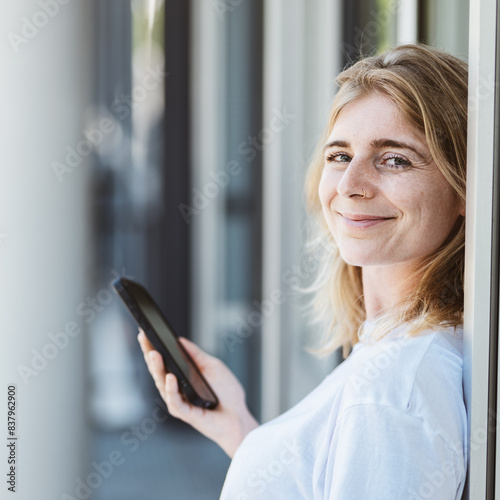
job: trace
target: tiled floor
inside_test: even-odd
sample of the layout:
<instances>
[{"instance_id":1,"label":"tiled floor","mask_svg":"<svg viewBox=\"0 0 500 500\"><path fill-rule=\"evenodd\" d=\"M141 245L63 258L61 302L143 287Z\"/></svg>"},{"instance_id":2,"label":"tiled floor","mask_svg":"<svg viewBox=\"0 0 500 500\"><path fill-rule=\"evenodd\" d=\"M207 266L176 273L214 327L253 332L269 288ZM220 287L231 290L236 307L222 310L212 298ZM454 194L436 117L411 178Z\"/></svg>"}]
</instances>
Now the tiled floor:
<instances>
[{"instance_id":1,"label":"tiled floor","mask_svg":"<svg viewBox=\"0 0 500 500\"><path fill-rule=\"evenodd\" d=\"M219 447L184 424L170 419L157 426L150 420L134 437L130 430L110 433L99 431L94 432L92 460L98 463L109 459L111 452L119 452L123 459L92 493L92 500L214 500L218 499L230 460Z\"/></svg>"}]
</instances>

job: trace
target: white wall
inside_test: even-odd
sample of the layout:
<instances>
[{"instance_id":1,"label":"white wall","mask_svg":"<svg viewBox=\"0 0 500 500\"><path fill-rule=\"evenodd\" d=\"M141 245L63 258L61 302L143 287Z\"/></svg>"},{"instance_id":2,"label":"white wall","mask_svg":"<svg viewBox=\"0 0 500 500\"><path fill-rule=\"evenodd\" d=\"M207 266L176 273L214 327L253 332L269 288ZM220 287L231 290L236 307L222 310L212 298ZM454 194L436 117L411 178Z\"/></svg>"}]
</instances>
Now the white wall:
<instances>
[{"instance_id":1,"label":"white wall","mask_svg":"<svg viewBox=\"0 0 500 500\"><path fill-rule=\"evenodd\" d=\"M92 2L73 0L25 0L21 2L2 2L0 21L0 100L1 104L0 121L0 326L1 350L0 421L2 438L0 460L2 472L7 468L6 435L7 385L17 385L17 498L44 500L64 498L64 493L75 496L76 479L86 477L89 464L84 401L84 331L71 330L72 326L81 328L85 323L77 311L78 305L87 298L86 276L90 265L87 204L89 157L58 179L52 167L54 160L65 164L66 146L75 148L82 139L84 113L89 102L92 80ZM61 333L58 348L51 336L63 331L67 326L73 336ZM18 371L22 365L33 371L21 377ZM7 487L4 479L1 486L3 498ZM38 361L34 361L34 350L39 353Z\"/></svg>"}]
</instances>

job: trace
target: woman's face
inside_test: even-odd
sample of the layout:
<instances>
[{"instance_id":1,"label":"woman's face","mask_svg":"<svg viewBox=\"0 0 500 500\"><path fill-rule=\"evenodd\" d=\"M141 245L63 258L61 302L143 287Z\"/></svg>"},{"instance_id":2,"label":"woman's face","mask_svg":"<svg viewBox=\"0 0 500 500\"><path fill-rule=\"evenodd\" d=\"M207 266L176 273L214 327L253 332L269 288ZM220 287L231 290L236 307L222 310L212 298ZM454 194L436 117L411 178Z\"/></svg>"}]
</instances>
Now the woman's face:
<instances>
[{"instance_id":1,"label":"woman's face","mask_svg":"<svg viewBox=\"0 0 500 500\"><path fill-rule=\"evenodd\" d=\"M341 111L325 146L325 162L319 189L320 198L327 224L344 260L353 266L384 266L403 263L419 263L422 259L435 251L446 239L460 214L464 215L464 207L432 159L424 134L407 122L392 101L378 94L372 94L352 102Z\"/></svg>"}]
</instances>

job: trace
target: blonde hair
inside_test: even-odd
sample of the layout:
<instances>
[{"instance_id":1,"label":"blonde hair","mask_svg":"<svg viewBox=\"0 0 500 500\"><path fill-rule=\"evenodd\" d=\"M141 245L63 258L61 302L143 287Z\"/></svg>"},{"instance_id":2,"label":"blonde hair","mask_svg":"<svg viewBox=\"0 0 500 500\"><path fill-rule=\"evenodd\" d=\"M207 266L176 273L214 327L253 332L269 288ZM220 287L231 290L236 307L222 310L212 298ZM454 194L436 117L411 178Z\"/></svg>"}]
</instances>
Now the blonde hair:
<instances>
[{"instance_id":1,"label":"blonde hair","mask_svg":"<svg viewBox=\"0 0 500 500\"><path fill-rule=\"evenodd\" d=\"M359 330L366 318L362 289L361 268L347 264L341 257L324 219L318 194L318 188L324 164L323 147L339 114L345 106L357 99L376 93L393 101L407 120L424 133L434 162L452 187L458 198L465 206L467 123L467 66L465 62L443 51L419 44L400 46L378 55L363 59L338 75L336 82L340 88L334 100L327 126L307 173L306 192L308 207L314 219L314 233L309 242L309 249L314 251L321 245L329 250L321 253L320 273L311 288L315 293L311 311L314 318L324 325L324 336L320 352L326 353L342 346L344 357L359 339ZM425 330L460 325L463 321L463 278L465 231L465 219L460 215L457 226L439 249L423 263L410 279L418 278L418 284L393 309L377 319L371 338L379 339L404 322L409 322L408 335L417 335Z\"/></svg>"}]
</instances>

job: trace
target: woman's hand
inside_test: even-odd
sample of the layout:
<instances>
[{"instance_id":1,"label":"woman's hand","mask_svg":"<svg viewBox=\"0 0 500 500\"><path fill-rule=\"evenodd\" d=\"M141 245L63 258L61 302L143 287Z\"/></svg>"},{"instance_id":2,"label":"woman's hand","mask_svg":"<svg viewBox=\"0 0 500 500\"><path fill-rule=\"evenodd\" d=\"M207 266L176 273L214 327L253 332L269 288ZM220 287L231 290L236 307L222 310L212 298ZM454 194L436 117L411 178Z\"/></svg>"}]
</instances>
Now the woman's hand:
<instances>
[{"instance_id":1,"label":"woman's hand","mask_svg":"<svg viewBox=\"0 0 500 500\"><path fill-rule=\"evenodd\" d=\"M219 400L219 404L214 410L210 410L195 406L186 400L179 391L176 377L171 373L166 373L162 357L153 347L141 329L138 338L148 368L162 397L166 404L171 415L184 421L215 442L232 458L236 450L246 435L252 430L257 427L258 423L250 413L245 402L245 392L239 381L223 362L216 358L207 354L193 343L184 338L180 338L180 342L192 358L216 394Z\"/></svg>"}]
</instances>

